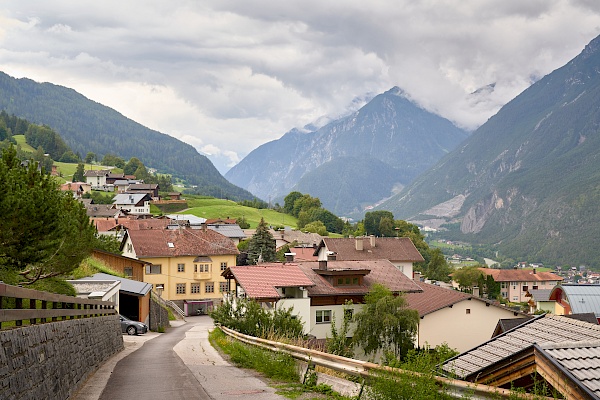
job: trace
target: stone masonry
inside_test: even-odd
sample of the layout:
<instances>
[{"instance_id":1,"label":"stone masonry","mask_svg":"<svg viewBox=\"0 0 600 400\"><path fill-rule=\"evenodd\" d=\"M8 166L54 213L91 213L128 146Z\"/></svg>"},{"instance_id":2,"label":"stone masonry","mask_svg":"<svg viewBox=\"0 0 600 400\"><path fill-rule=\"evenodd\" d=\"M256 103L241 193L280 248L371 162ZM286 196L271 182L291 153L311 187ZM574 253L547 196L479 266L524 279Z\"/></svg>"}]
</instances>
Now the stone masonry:
<instances>
[{"instance_id":1,"label":"stone masonry","mask_svg":"<svg viewBox=\"0 0 600 400\"><path fill-rule=\"evenodd\" d=\"M0 331L0 391L2 399L57 399L64 400L74 393L90 374L111 356L123 349L123 340L118 315L111 316L77 319L35 325Z\"/></svg>"}]
</instances>

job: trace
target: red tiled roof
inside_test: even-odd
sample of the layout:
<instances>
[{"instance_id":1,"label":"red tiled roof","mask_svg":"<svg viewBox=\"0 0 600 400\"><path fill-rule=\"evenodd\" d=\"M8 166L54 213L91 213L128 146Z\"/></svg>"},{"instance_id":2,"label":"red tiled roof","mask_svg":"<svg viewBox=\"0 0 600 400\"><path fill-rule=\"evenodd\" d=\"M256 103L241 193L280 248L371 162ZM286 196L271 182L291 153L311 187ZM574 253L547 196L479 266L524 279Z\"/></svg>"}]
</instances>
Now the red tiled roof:
<instances>
[{"instance_id":1,"label":"red tiled roof","mask_svg":"<svg viewBox=\"0 0 600 400\"><path fill-rule=\"evenodd\" d=\"M443 288L439 286L420 282L419 286L424 290L420 293L407 293L406 298L410 308L417 310L419 312L419 316L423 316L457 303L473 297L472 295L454 290Z\"/></svg>"},{"instance_id":2,"label":"red tiled roof","mask_svg":"<svg viewBox=\"0 0 600 400\"><path fill-rule=\"evenodd\" d=\"M115 228L120 225L115 223L115 220L111 218L112 219L98 219L94 221L94 223L98 232L107 232Z\"/></svg>"},{"instance_id":3,"label":"red tiled roof","mask_svg":"<svg viewBox=\"0 0 600 400\"><path fill-rule=\"evenodd\" d=\"M336 260L367 260L384 259L392 261L413 262L420 262L424 261L422 256L409 238L401 238L395 237L391 238L371 237L361 237L359 238L323 238L323 240L315 252L316 253L324 244L328 250L336 253ZM363 243L363 250L356 250L356 243L360 239ZM375 246L370 245L372 240L374 240Z\"/></svg>"},{"instance_id":4,"label":"red tiled roof","mask_svg":"<svg viewBox=\"0 0 600 400\"><path fill-rule=\"evenodd\" d=\"M275 288L288 287L305 287L312 286L313 283L296 264L269 263L252 266L235 266L229 267L230 271L246 293L249 298L256 299L268 299L281 297Z\"/></svg>"},{"instance_id":5,"label":"red tiled roof","mask_svg":"<svg viewBox=\"0 0 600 400\"><path fill-rule=\"evenodd\" d=\"M298 247L296 248L290 248L290 253L295 253L294 260L297 261L317 261L318 257L314 255L314 248L310 247Z\"/></svg>"},{"instance_id":6,"label":"red tiled roof","mask_svg":"<svg viewBox=\"0 0 600 400\"><path fill-rule=\"evenodd\" d=\"M298 265L313 282L315 286L308 288L309 296L325 296L346 294L355 295L363 295L369 292L372 286L376 283L382 284L388 288L393 292L407 292L420 291L421 289L416 283L405 275L388 260L352 261L336 261L327 261L327 268L330 270L370 270L370 273L363 277L363 285L357 286L334 286L329 283L327 279L320 275L316 271L319 267L319 262L298 262Z\"/></svg>"},{"instance_id":7,"label":"red tiled roof","mask_svg":"<svg viewBox=\"0 0 600 400\"><path fill-rule=\"evenodd\" d=\"M189 256L212 255L226 255L239 254L239 251L232 240L212 230L180 229L143 229L139 230L129 230L128 234L132 242L136 254L139 258L148 257L168 257Z\"/></svg>"},{"instance_id":8,"label":"red tiled roof","mask_svg":"<svg viewBox=\"0 0 600 400\"><path fill-rule=\"evenodd\" d=\"M118 222L126 228L126 229L131 230L159 229L165 229L168 225L173 224L171 220L167 218L147 218L139 219L119 218Z\"/></svg>"},{"instance_id":9,"label":"red tiled roof","mask_svg":"<svg viewBox=\"0 0 600 400\"><path fill-rule=\"evenodd\" d=\"M533 269L501 269L479 268L480 271L493 277L496 282L517 282L550 281L562 281L563 278L551 272L544 272L536 271L535 274Z\"/></svg>"}]
</instances>

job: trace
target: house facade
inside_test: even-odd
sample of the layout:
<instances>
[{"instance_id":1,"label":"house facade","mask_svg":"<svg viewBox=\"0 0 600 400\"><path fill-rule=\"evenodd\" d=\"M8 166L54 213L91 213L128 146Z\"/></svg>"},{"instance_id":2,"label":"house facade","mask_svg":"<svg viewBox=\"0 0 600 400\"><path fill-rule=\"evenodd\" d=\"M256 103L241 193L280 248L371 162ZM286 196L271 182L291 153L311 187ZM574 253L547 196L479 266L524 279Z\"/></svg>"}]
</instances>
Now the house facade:
<instances>
[{"instance_id":1,"label":"house facade","mask_svg":"<svg viewBox=\"0 0 600 400\"><path fill-rule=\"evenodd\" d=\"M593 313L600 324L600 285L594 284L562 284L555 287L551 292L549 296L549 301L554 305L554 314L559 315L569 315Z\"/></svg>"},{"instance_id":2,"label":"house facade","mask_svg":"<svg viewBox=\"0 0 600 400\"><path fill-rule=\"evenodd\" d=\"M198 302L193 308L201 304L205 306L220 303L224 292L228 292L227 281L221 274L225 269L236 264L236 257L239 253L234 243L228 238L218 233L208 229L191 229L178 226L161 229L128 229L122 246L123 256L134 258L147 262L144 273L144 281L152 284L155 289L160 288L162 292L161 296L165 299L174 301L184 308L187 303Z\"/></svg>"},{"instance_id":3,"label":"house facade","mask_svg":"<svg viewBox=\"0 0 600 400\"><path fill-rule=\"evenodd\" d=\"M114 208L121 210L133 215L150 215L150 202L152 199L149 194L129 194L125 193L123 194L117 194L113 200L113 204Z\"/></svg>"},{"instance_id":4,"label":"house facade","mask_svg":"<svg viewBox=\"0 0 600 400\"><path fill-rule=\"evenodd\" d=\"M401 237L372 237L342 238L324 238L316 248L314 254L321 260L333 259L347 261L369 260L384 259L388 260L410 279L413 279L413 269L414 263L425 261L422 256L409 238Z\"/></svg>"},{"instance_id":5,"label":"house facade","mask_svg":"<svg viewBox=\"0 0 600 400\"><path fill-rule=\"evenodd\" d=\"M500 319L526 318L525 314L507 308L470 294L444 288L435 285L419 282L422 292L408 293L406 297L410 307L417 310L420 318L416 343L421 348L428 346L433 347L446 343L450 347L462 352L470 349L489 340L492 336Z\"/></svg>"},{"instance_id":6,"label":"house facade","mask_svg":"<svg viewBox=\"0 0 600 400\"><path fill-rule=\"evenodd\" d=\"M232 292L236 297L247 297L261 302L265 308L270 309L294 307L292 312L301 319L304 325L304 333L313 336L317 339L324 339L331 335L331 325L333 320L339 328L342 323L346 307L353 313L361 309L364 302L364 297L376 283L382 284L395 293L421 291L420 287L396 268L389 260L351 261L322 261L267 263L254 266L238 266L225 271L224 276L236 282L231 284ZM269 288L270 297L265 296L263 292L253 289L256 285ZM353 302L350 307L345 306L348 301Z\"/></svg>"},{"instance_id":7,"label":"house facade","mask_svg":"<svg viewBox=\"0 0 600 400\"><path fill-rule=\"evenodd\" d=\"M103 191L107 190L107 179L110 173L110 170L86 170L84 173L84 178L86 179L86 183L90 185L93 190L103 190Z\"/></svg>"},{"instance_id":8,"label":"house facade","mask_svg":"<svg viewBox=\"0 0 600 400\"><path fill-rule=\"evenodd\" d=\"M501 283L501 296L512 302L528 302L531 297L529 290L544 290L553 289L563 278L551 272L540 272L535 268L527 270L525 269L509 269L505 270L501 269L479 268L482 272L492 276L496 282Z\"/></svg>"}]
</instances>

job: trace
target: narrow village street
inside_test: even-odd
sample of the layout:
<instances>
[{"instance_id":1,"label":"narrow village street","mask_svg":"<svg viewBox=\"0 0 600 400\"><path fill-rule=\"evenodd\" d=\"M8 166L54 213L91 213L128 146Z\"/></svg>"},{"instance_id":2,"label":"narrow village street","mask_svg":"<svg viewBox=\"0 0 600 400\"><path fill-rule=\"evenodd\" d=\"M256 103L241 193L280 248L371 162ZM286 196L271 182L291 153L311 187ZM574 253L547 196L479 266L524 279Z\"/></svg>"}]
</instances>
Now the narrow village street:
<instances>
[{"instance_id":1,"label":"narrow village street","mask_svg":"<svg viewBox=\"0 0 600 400\"><path fill-rule=\"evenodd\" d=\"M125 350L109 359L84 385L71 399L76 400L113 400L138 398L167 400L176 399L231 399L240 398L254 400L267 400L284 399L274 392L276 391L250 372L233 366L223 359L208 341L208 333L213 327L212 319L207 316L187 317L187 322L172 321L172 327L162 334L152 332L138 336L124 336Z\"/></svg>"}]
</instances>

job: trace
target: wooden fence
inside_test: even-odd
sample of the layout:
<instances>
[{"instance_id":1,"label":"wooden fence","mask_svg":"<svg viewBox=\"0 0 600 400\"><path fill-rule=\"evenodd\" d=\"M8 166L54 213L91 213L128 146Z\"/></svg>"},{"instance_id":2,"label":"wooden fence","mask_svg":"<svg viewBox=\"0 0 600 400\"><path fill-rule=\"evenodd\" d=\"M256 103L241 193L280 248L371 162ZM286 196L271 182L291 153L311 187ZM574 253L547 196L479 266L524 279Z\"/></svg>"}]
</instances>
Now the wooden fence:
<instances>
[{"instance_id":1,"label":"wooden fence","mask_svg":"<svg viewBox=\"0 0 600 400\"><path fill-rule=\"evenodd\" d=\"M112 302L86 299L34 290L10 285L0 282L0 329L14 326L19 327L25 324L34 324L80 318L112 315L116 313L115 304Z\"/></svg>"}]
</instances>

